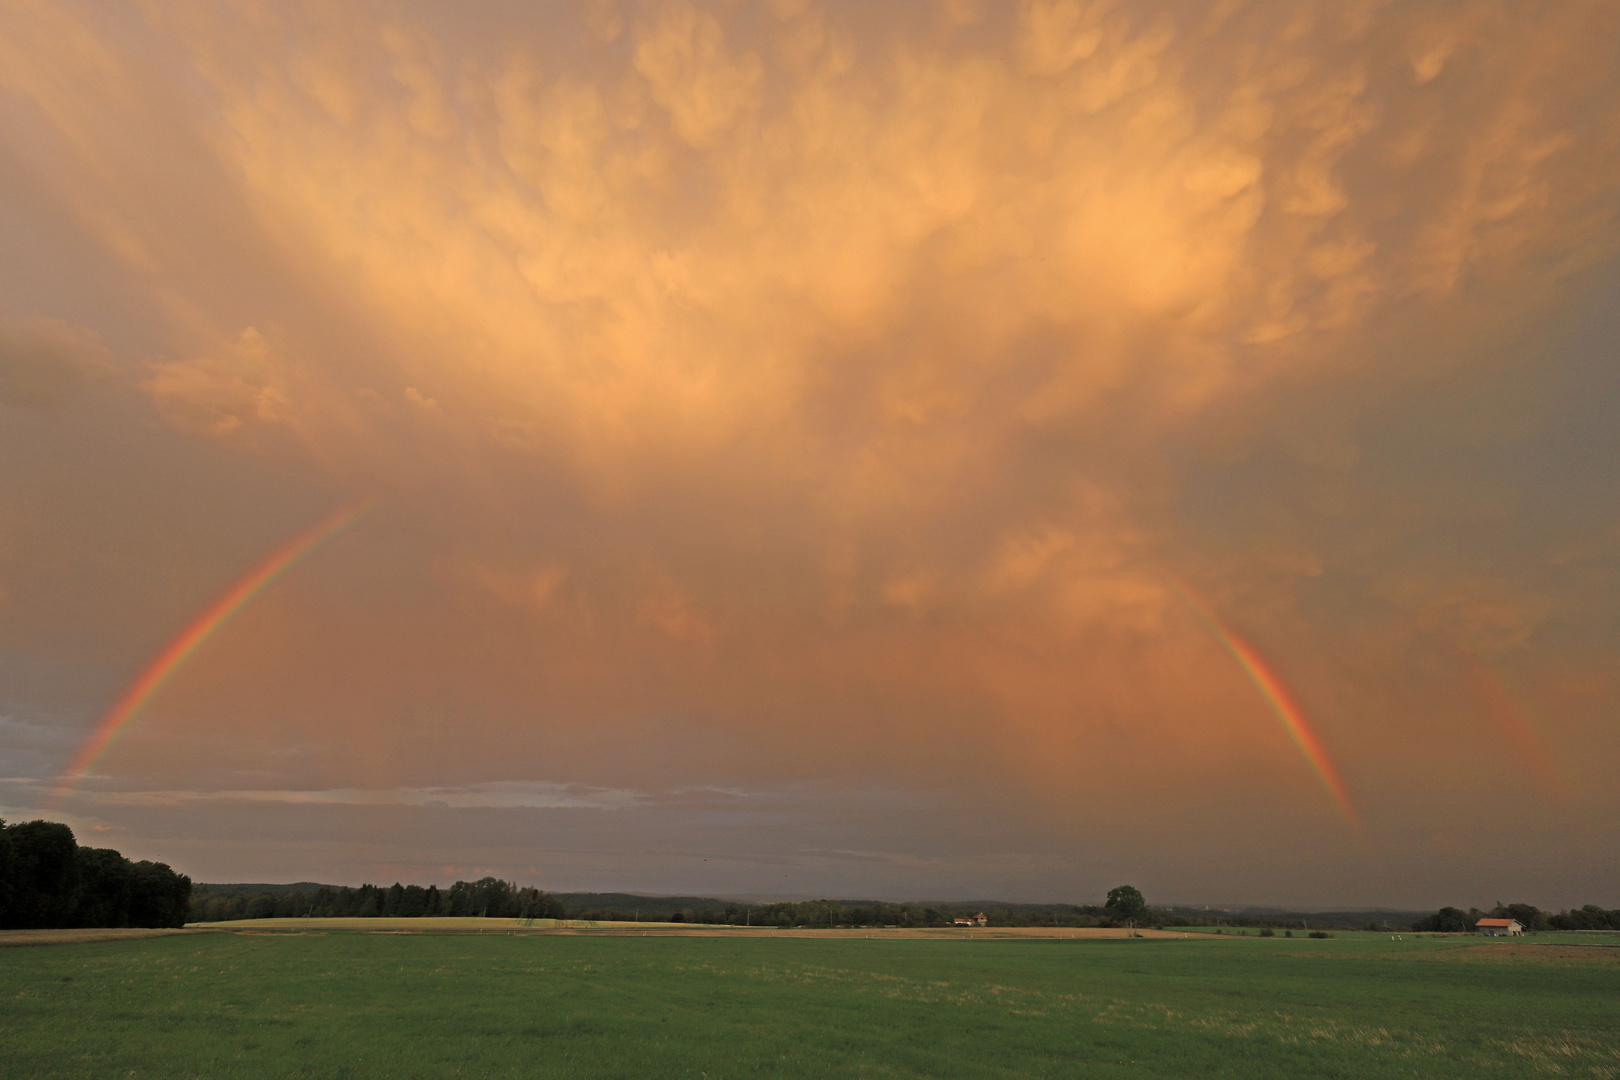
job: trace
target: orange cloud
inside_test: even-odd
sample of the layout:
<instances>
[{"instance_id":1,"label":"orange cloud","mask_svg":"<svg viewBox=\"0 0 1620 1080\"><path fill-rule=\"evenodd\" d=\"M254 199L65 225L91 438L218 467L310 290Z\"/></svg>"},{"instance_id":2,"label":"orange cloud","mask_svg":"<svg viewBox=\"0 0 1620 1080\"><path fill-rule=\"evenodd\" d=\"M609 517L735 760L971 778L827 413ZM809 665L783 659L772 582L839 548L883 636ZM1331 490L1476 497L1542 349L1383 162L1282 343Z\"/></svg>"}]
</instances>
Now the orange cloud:
<instances>
[{"instance_id":1,"label":"orange cloud","mask_svg":"<svg viewBox=\"0 0 1620 1080\"><path fill-rule=\"evenodd\" d=\"M171 792L203 758L247 792L303 789L253 770L298 746L308 790L411 789L523 779L650 791L696 781L874 783L913 793L953 785L1025 827L1074 826L1152 790L1165 829L1218 803L1230 822L1332 823L1286 740L1154 569L1185 565L1330 729L1375 833L1410 810L1408 764L1383 760L1391 738L1437 754L1463 714L1453 684L1401 649L1430 627L1485 647L1531 652L1578 607L1574 586L1523 553L1425 554L1479 539L1484 489L1506 471L1463 463L1420 479L1392 478L1388 433L1431 385L1442 400L1518 360L1503 340L1553 322L1616 252L1620 104L1606 73L1620 21L1605 4L1127 4L1071 0L899 7L784 0L766 5L602 0L489 18L430 5L246 5L150 0L125 22L77 5L13 4L0 17L0 132L16 165L0 182L76 270L0 312L0 403L65 402L70 384L110 387L85 410L108 443L148 446L165 423L186 437L143 474L154 516L224 552L250 544L216 521L216 493L287 482L321 505L333 489L393 491L354 553L245 615L121 751L129 768ZM11 606L51 604L17 589L53 534L118 535L88 497L0 548ZM1460 408L1430 459L1538 429L1529 394L1491 390L1510 426ZM149 611L135 587L84 617L123 626ZM1463 756L1458 806L1489 785L1487 761ZM165 486L182 460L213 479ZM1580 671L1607 670L1595 645Z\"/></svg>"}]
</instances>

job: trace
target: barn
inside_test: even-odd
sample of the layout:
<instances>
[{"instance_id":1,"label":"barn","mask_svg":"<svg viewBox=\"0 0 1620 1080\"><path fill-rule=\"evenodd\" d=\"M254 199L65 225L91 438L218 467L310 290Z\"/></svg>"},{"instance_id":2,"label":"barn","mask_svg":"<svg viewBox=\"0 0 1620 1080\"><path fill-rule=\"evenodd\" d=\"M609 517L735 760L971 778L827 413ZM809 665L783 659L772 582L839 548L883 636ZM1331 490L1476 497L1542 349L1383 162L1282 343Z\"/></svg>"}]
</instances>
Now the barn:
<instances>
[{"instance_id":1,"label":"barn","mask_svg":"<svg viewBox=\"0 0 1620 1080\"><path fill-rule=\"evenodd\" d=\"M1476 929L1479 934L1487 936L1520 936L1523 932L1524 926L1515 919L1505 918L1483 918L1476 923Z\"/></svg>"}]
</instances>

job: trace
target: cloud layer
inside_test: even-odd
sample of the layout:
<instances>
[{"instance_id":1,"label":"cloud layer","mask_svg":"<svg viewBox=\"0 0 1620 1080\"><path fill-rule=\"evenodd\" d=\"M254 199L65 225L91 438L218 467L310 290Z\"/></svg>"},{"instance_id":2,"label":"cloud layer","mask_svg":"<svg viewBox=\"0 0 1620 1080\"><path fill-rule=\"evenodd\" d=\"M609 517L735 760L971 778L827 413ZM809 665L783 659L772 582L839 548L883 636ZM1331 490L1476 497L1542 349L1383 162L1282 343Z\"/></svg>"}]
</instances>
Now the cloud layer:
<instances>
[{"instance_id":1,"label":"cloud layer","mask_svg":"<svg viewBox=\"0 0 1620 1080\"><path fill-rule=\"evenodd\" d=\"M378 509L231 624L150 707L84 788L83 814L144 823L209 867L225 842L181 793L243 793L220 819L278 840L287 875L404 865L424 881L485 827L500 866L542 866L529 805L401 803L442 823L416 856L381 815L332 816L330 792L740 790L781 795L778 817L742 802L673 811L705 843L785 862L797 892L955 889L949 865L1014 852L970 881L1044 896L1107 887L1116 871L1196 897L1423 902L1486 885L1507 861L1476 838L1480 819L1503 814L1550 901L1620 884L1593 876L1591 851L1617 852L1606 773L1617 763L1613 436L1605 433L1616 257L1620 18L1609 5L1219 3L549 4L518 13L493 5L172 3L110 13L93 5L9 3L0 15L0 307L0 660L13 727L81 733L186 620L276 545L348 500L382 494ZM1288 733L1171 581L1184 579L1292 688L1368 821L1365 839L1348 832ZM585 828L571 884L702 887L702 853L636 871L661 828L639 800L607 826ZM54 759L35 741L0 744L4 772L41 780ZM345 838L300 862L295 834L311 812ZM1549 829L1587 856L1531 856ZM828 865L818 851L895 854ZM758 891L742 867L712 886ZM883 825L839 809L872 798Z\"/></svg>"}]
</instances>

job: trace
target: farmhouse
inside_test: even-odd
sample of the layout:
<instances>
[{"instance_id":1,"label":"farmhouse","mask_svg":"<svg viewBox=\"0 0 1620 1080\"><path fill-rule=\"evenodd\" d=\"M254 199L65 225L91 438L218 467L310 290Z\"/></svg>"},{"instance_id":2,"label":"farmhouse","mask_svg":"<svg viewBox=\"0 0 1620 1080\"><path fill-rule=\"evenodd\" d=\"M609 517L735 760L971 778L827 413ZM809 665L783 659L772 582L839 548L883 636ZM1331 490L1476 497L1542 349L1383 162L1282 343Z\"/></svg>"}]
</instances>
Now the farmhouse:
<instances>
[{"instance_id":1,"label":"farmhouse","mask_svg":"<svg viewBox=\"0 0 1620 1080\"><path fill-rule=\"evenodd\" d=\"M971 918L954 918L954 926L977 926L982 927L987 926L988 920L986 915L982 912Z\"/></svg>"},{"instance_id":2,"label":"farmhouse","mask_svg":"<svg viewBox=\"0 0 1620 1080\"><path fill-rule=\"evenodd\" d=\"M1521 936L1524 928L1516 919L1492 918L1486 918L1478 920L1476 927L1479 934L1487 936Z\"/></svg>"}]
</instances>

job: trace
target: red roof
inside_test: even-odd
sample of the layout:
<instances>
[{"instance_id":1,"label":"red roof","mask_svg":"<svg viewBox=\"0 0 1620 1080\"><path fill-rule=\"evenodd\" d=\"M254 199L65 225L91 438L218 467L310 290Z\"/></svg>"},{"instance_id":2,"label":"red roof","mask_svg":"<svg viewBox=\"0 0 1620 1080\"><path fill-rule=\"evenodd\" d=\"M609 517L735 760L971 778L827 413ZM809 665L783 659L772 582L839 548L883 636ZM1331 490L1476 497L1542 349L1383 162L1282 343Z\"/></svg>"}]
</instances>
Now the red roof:
<instances>
[{"instance_id":1,"label":"red roof","mask_svg":"<svg viewBox=\"0 0 1620 1080\"><path fill-rule=\"evenodd\" d=\"M1476 926L1500 927L1506 927L1516 922L1518 920L1499 918L1483 918L1478 921Z\"/></svg>"}]
</instances>

